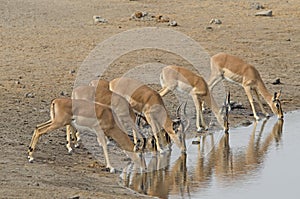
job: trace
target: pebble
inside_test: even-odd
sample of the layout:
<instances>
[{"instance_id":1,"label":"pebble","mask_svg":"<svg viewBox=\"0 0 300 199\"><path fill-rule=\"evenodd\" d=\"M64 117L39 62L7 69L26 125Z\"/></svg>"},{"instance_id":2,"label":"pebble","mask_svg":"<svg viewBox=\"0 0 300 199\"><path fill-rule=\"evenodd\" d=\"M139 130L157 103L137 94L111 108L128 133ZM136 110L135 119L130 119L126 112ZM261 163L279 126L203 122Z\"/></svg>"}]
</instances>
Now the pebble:
<instances>
[{"instance_id":1,"label":"pebble","mask_svg":"<svg viewBox=\"0 0 300 199\"><path fill-rule=\"evenodd\" d=\"M71 71L70 69L70 74L74 74L76 72L73 68Z\"/></svg>"},{"instance_id":2,"label":"pebble","mask_svg":"<svg viewBox=\"0 0 300 199\"><path fill-rule=\"evenodd\" d=\"M272 10L268 10L264 11L261 11L256 13L255 16L272 16Z\"/></svg>"},{"instance_id":3,"label":"pebble","mask_svg":"<svg viewBox=\"0 0 300 199\"><path fill-rule=\"evenodd\" d=\"M280 78L277 79L273 82L271 83L274 85L282 84L280 80Z\"/></svg>"},{"instance_id":4,"label":"pebble","mask_svg":"<svg viewBox=\"0 0 300 199\"><path fill-rule=\"evenodd\" d=\"M264 9L264 6L259 3L252 3L251 5L251 9L252 8L257 10Z\"/></svg>"},{"instance_id":5,"label":"pebble","mask_svg":"<svg viewBox=\"0 0 300 199\"><path fill-rule=\"evenodd\" d=\"M168 25L174 27L178 25L176 21L170 21Z\"/></svg>"},{"instance_id":6,"label":"pebble","mask_svg":"<svg viewBox=\"0 0 300 199\"><path fill-rule=\"evenodd\" d=\"M219 19L211 19L210 24L222 24L222 21Z\"/></svg>"},{"instance_id":7,"label":"pebble","mask_svg":"<svg viewBox=\"0 0 300 199\"><path fill-rule=\"evenodd\" d=\"M25 98L34 98L35 96L35 94L30 92L25 94Z\"/></svg>"},{"instance_id":8,"label":"pebble","mask_svg":"<svg viewBox=\"0 0 300 199\"><path fill-rule=\"evenodd\" d=\"M102 16L95 16L97 15L93 16L93 19L95 24L98 23L107 23L108 22L107 19L100 17Z\"/></svg>"}]
</instances>

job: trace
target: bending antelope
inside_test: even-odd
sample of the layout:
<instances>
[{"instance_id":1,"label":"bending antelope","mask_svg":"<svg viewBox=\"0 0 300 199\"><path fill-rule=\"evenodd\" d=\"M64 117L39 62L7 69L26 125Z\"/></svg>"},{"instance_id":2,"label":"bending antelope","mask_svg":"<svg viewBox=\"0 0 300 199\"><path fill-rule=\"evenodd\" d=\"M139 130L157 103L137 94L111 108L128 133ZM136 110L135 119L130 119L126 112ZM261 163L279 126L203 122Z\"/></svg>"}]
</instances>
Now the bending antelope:
<instances>
[{"instance_id":1,"label":"bending antelope","mask_svg":"<svg viewBox=\"0 0 300 199\"><path fill-rule=\"evenodd\" d=\"M207 105L212 110L216 117L219 124L225 129L224 122L222 118L218 107L215 101L208 88L206 81L200 76L185 68L177 66L168 66L163 68L160 76L160 81L162 88L159 93L162 97L171 91L176 89L182 92L185 92L190 94L194 102L196 109L196 123L197 131L201 131L201 127L207 130L208 128L205 123L202 111L202 102L204 101Z\"/></svg>"},{"instance_id":2,"label":"bending antelope","mask_svg":"<svg viewBox=\"0 0 300 199\"><path fill-rule=\"evenodd\" d=\"M260 120L256 113L253 101L252 89L257 98L258 103L263 113L268 117L269 115L265 110L259 97L258 93L260 93L270 107L274 114L279 118L283 118L283 114L280 101L279 99L281 92L272 94L268 91L259 73L255 67L245 62L239 58L235 56L224 53L219 53L211 57L211 72L210 79L208 83L210 89L212 90L215 85L223 79L229 80L229 81L237 83L243 86L251 106L255 120Z\"/></svg>"},{"instance_id":3,"label":"bending antelope","mask_svg":"<svg viewBox=\"0 0 300 199\"><path fill-rule=\"evenodd\" d=\"M177 145L181 150L181 151L185 153L186 149L184 137L184 131L183 126L180 120L173 122L169 116L162 99L160 95L156 91L140 82L136 80L129 78L123 77L115 79L110 82L110 89L114 92L119 94L127 99L131 105L135 110L144 114L147 121L150 125L152 129L155 138L158 151L163 152L159 143L158 134L163 128L170 137Z\"/></svg>"},{"instance_id":4,"label":"bending antelope","mask_svg":"<svg viewBox=\"0 0 300 199\"><path fill-rule=\"evenodd\" d=\"M124 130L120 128L120 122L115 114L109 106L103 104L90 102L85 100L74 100L66 98L58 98L51 101L50 113L51 119L44 123L37 125L32 137L28 152L28 157L30 162L34 161L33 160L33 152L35 148L39 138L41 135L65 126L68 125L74 125L75 127L82 126L88 127L93 130L96 134L98 143L103 147L104 154L106 161L106 167L111 170L109 171L114 173L114 169L111 165L109 159L107 150L107 146L105 136L111 137L124 151L134 152L134 148L135 146L128 135ZM153 143L149 141L146 147L152 149L153 147Z\"/></svg>"},{"instance_id":5,"label":"bending antelope","mask_svg":"<svg viewBox=\"0 0 300 199\"><path fill-rule=\"evenodd\" d=\"M93 102L94 102L95 98L95 89L88 88L87 86L79 86L75 88L74 87L72 94L72 99L78 99L87 100ZM77 130L77 133L76 131L72 125L67 125L66 128L66 134L67 140L66 149L67 147L69 153L73 152L72 151L71 142L71 133L74 140L74 145L75 147L79 147L79 145L78 143L81 138L80 139L80 134ZM98 80L92 80L89 84L89 86L97 87L97 85L104 88L109 89L109 82L105 80L100 79ZM111 105L102 101L99 102L101 103L109 105Z\"/></svg>"},{"instance_id":6,"label":"bending antelope","mask_svg":"<svg viewBox=\"0 0 300 199\"><path fill-rule=\"evenodd\" d=\"M120 126L127 131L132 130L134 139L135 147L136 152L143 147L143 136L139 132L135 124L136 116L133 110L127 100L121 96L115 93L108 89L108 82L104 80L99 80L98 85L94 87L90 86L81 86L77 87L73 90L72 97L74 99L84 99L90 101L94 101L102 104L109 105L120 120ZM92 81L94 85L96 83ZM98 80L93 80L96 81Z\"/></svg>"}]
</instances>

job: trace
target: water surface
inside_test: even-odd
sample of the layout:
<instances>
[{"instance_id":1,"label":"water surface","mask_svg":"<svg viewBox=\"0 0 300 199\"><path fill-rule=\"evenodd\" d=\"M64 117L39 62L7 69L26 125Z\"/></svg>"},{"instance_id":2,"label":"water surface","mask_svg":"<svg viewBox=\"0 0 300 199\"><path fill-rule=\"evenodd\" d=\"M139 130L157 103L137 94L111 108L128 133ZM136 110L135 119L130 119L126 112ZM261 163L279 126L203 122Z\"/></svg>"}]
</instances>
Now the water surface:
<instances>
[{"instance_id":1,"label":"water surface","mask_svg":"<svg viewBox=\"0 0 300 199\"><path fill-rule=\"evenodd\" d=\"M140 169L136 169L134 164L127 167L120 176L120 181L122 185L142 194L164 198L228 198L232 199L237 198L298 198L300 194L300 185L299 181L300 175L300 111L286 113L284 120L277 120L277 118L272 118L255 123L247 127L231 128L228 135L220 131L212 134L199 136L187 139L187 155L182 155L177 147L173 146L171 151L162 155L154 156L150 154L146 155L147 172L141 172ZM200 141L200 144L192 144L193 141Z\"/></svg>"}]
</instances>

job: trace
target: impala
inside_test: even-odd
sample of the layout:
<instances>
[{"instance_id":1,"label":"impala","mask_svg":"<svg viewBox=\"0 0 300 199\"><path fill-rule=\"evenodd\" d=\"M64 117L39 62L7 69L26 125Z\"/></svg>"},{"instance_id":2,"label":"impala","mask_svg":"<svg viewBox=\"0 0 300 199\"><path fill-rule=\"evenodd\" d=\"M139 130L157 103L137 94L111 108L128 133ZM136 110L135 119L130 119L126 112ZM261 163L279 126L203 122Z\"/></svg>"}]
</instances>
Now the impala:
<instances>
[{"instance_id":1,"label":"impala","mask_svg":"<svg viewBox=\"0 0 300 199\"><path fill-rule=\"evenodd\" d=\"M224 53L219 53L211 57L211 72L210 79L208 83L210 89L212 90L217 83L224 79L228 80L232 82L237 83L243 87L245 91L251 106L254 117L256 120L260 120L255 110L253 99L253 94L252 96L251 89L257 97L257 101L264 115L268 117L269 115L265 110L259 96L260 93L276 116L279 118L283 118L283 114L281 104L279 98L281 94L281 90L279 93L275 92L273 96L267 89L259 73L255 67L245 62L239 58L235 56Z\"/></svg>"},{"instance_id":2,"label":"impala","mask_svg":"<svg viewBox=\"0 0 300 199\"><path fill-rule=\"evenodd\" d=\"M94 101L95 95L95 89L91 89L84 86L79 86L75 88L74 87L72 94L72 99L81 99L90 101ZM80 133L71 125L67 125L66 128L66 133L67 141L66 148L67 148L69 153L73 152L72 151L71 142L71 133L74 140L74 145L75 147L79 147L79 145L78 143L80 139ZM108 89L109 89L109 82L105 80L99 79L95 79L97 80L92 80L89 84L89 86L97 87L102 87ZM103 104L108 104L106 103L102 101ZM83 88L87 88L86 90Z\"/></svg>"},{"instance_id":3,"label":"impala","mask_svg":"<svg viewBox=\"0 0 300 199\"><path fill-rule=\"evenodd\" d=\"M121 96L115 93L108 89L108 82L104 80L99 80L97 86L95 84L97 80L93 80L90 84L95 85L95 87L89 86L79 86L74 89L72 95L72 99L83 99L100 103L111 106L112 109L119 119L120 121L121 128L126 130L127 133L132 129L135 146L136 144L135 150L137 151L142 148L143 142L143 136L139 132L135 124L136 116L133 110L127 100Z\"/></svg>"},{"instance_id":4,"label":"impala","mask_svg":"<svg viewBox=\"0 0 300 199\"><path fill-rule=\"evenodd\" d=\"M33 161L33 152L35 148L39 138L41 135L65 126L70 125L77 127L82 127L80 126L88 127L96 133L98 143L102 146L106 162L106 167L111 171L109 172L114 172L114 169L111 165L109 159L107 150L107 146L105 136L111 137L124 151L134 152L135 145L131 140L129 136L124 130L120 128L120 122L115 114L109 106L102 104L98 103L94 103L86 100L77 100L66 98L58 98L51 101L50 113L51 119L44 123L37 125L32 137L29 147L28 152L29 163ZM153 142L150 138L146 141L148 145L144 145L144 149L145 148L153 149Z\"/></svg>"},{"instance_id":5,"label":"impala","mask_svg":"<svg viewBox=\"0 0 300 199\"><path fill-rule=\"evenodd\" d=\"M184 135L185 130L180 119L173 122L168 114L162 99L160 95L156 91L140 82L134 79L123 77L122 78L118 78L111 81L109 86L112 91L124 97L128 100L130 104L135 110L144 114L147 121L151 127L155 138L158 151L162 153L164 152L161 147L159 141L158 134L163 128L184 154L186 150Z\"/></svg>"},{"instance_id":6,"label":"impala","mask_svg":"<svg viewBox=\"0 0 300 199\"><path fill-rule=\"evenodd\" d=\"M160 75L160 81L162 88L159 93L162 97L171 91L177 89L178 91L185 92L190 94L194 102L196 110L196 123L197 131L199 131L203 128L207 130L208 128L204 120L202 109L202 102L204 102L212 111L215 115L219 124L225 129L223 120L221 116L220 111L215 101L208 88L206 81L202 77L187 69L182 67L176 66L166 66L162 71Z\"/></svg>"}]
</instances>

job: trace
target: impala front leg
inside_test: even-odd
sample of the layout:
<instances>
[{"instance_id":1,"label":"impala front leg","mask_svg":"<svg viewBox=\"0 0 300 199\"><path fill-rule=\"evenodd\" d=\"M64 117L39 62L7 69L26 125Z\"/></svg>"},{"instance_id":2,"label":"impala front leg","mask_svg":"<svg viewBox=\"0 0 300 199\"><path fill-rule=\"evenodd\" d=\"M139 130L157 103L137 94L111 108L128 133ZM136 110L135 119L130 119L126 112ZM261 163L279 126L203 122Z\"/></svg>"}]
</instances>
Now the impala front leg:
<instances>
[{"instance_id":1,"label":"impala front leg","mask_svg":"<svg viewBox=\"0 0 300 199\"><path fill-rule=\"evenodd\" d=\"M256 113L256 111L254 105L253 97L251 93L251 88L248 86L244 86L244 89L245 91L251 106L254 118L255 118L258 122L259 118Z\"/></svg>"},{"instance_id":2,"label":"impala front leg","mask_svg":"<svg viewBox=\"0 0 300 199\"><path fill-rule=\"evenodd\" d=\"M257 99L258 103L260 107L260 108L265 116L268 117L270 116L264 108L259 96L259 95L256 88L254 89L253 89Z\"/></svg>"}]
</instances>

